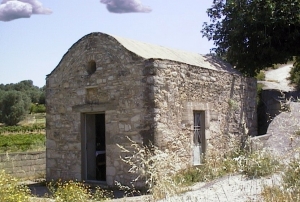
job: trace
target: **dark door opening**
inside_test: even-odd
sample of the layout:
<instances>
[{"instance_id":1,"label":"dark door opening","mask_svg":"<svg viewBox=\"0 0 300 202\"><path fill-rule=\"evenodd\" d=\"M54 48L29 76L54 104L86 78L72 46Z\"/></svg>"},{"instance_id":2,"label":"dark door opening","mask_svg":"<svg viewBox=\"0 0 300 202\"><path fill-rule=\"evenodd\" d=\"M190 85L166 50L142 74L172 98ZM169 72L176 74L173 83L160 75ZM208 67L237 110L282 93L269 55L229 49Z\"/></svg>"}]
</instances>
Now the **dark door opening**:
<instances>
[{"instance_id":1,"label":"dark door opening","mask_svg":"<svg viewBox=\"0 0 300 202\"><path fill-rule=\"evenodd\" d=\"M106 156L105 133L105 114L85 114L85 134L86 150L85 154L86 164L86 179L89 180L106 181Z\"/></svg>"},{"instance_id":2,"label":"dark door opening","mask_svg":"<svg viewBox=\"0 0 300 202\"><path fill-rule=\"evenodd\" d=\"M96 130L96 180L102 181L106 181L106 153L105 134L105 115L103 114L97 114L95 118Z\"/></svg>"}]
</instances>

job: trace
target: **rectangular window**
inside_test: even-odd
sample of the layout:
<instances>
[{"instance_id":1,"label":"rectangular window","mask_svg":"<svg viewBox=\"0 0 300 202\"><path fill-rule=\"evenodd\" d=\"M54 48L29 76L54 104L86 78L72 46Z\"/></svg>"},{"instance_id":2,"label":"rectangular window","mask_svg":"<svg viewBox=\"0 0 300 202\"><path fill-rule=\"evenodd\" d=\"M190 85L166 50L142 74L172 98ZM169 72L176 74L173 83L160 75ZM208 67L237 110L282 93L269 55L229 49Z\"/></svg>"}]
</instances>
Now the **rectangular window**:
<instances>
[{"instance_id":1,"label":"rectangular window","mask_svg":"<svg viewBox=\"0 0 300 202\"><path fill-rule=\"evenodd\" d=\"M201 128L201 113L199 112L195 112L194 115L194 144L197 145L201 145L202 140L200 139L202 139Z\"/></svg>"},{"instance_id":2,"label":"rectangular window","mask_svg":"<svg viewBox=\"0 0 300 202\"><path fill-rule=\"evenodd\" d=\"M196 111L192 114L194 114L194 127L193 134L194 152L194 165L199 165L204 161L202 160L204 153L205 155L205 147L206 143L205 136L205 112L203 111Z\"/></svg>"}]
</instances>

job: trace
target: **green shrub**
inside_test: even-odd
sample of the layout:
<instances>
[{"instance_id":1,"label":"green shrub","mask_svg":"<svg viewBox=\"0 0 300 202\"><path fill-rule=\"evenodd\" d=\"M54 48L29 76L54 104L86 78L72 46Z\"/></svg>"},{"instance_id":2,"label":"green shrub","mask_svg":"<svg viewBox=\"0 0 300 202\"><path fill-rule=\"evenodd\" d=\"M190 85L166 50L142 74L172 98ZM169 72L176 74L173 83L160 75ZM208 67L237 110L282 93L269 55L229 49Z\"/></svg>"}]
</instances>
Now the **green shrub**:
<instances>
[{"instance_id":1,"label":"green shrub","mask_svg":"<svg viewBox=\"0 0 300 202\"><path fill-rule=\"evenodd\" d=\"M49 190L53 193L53 198L58 202L77 202L86 201L90 199L91 195L87 186L82 183L73 181L65 182L58 181L57 183L51 182L48 185Z\"/></svg>"},{"instance_id":2,"label":"green shrub","mask_svg":"<svg viewBox=\"0 0 300 202\"><path fill-rule=\"evenodd\" d=\"M0 201L3 202L29 202L30 192L30 190L25 186L19 185L19 183L17 179L5 173L6 172L2 170L1 172L0 170Z\"/></svg>"},{"instance_id":3,"label":"green shrub","mask_svg":"<svg viewBox=\"0 0 300 202\"><path fill-rule=\"evenodd\" d=\"M52 194L52 195L56 202L72 202L93 201L102 201L108 199L112 197L112 193L110 191L106 191L96 186L96 190L93 194L91 187L81 182L73 181L72 180L65 182L63 182L60 180L56 182L50 182L48 185L49 190Z\"/></svg>"},{"instance_id":4,"label":"green shrub","mask_svg":"<svg viewBox=\"0 0 300 202\"><path fill-rule=\"evenodd\" d=\"M264 81L265 79L265 71L261 70L256 76L256 79L260 81Z\"/></svg>"},{"instance_id":5,"label":"green shrub","mask_svg":"<svg viewBox=\"0 0 300 202\"><path fill-rule=\"evenodd\" d=\"M46 112L46 108L44 104L33 104L32 102L30 110L31 113L45 113Z\"/></svg>"}]
</instances>

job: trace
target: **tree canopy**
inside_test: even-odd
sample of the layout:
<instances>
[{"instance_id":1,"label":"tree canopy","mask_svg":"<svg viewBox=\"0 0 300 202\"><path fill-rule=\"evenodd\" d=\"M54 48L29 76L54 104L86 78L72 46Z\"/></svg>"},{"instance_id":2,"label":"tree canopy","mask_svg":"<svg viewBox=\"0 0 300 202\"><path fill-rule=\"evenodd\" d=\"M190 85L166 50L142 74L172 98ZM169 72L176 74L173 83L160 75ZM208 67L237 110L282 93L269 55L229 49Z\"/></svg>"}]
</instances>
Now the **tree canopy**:
<instances>
[{"instance_id":1,"label":"tree canopy","mask_svg":"<svg viewBox=\"0 0 300 202\"><path fill-rule=\"evenodd\" d=\"M300 0L214 0L212 7L206 11L212 22L203 24L202 34L210 40L213 40L216 47L212 50L218 55L222 57L246 75L253 76L260 70L278 63L285 63L294 56L300 56Z\"/></svg>"},{"instance_id":2,"label":"tree canopy","mask_svg":"<svg viewBox=\"0 0 300 202\"><path fill-rule=\"evenodd\" d=\"M30 112L45 112L45 87L40 88L36 86L34 86L32 80L25 80L15 84L11 83L12 84L0 84L0 122L9 125L16 125L20 121Z\"/></svg>"},{"instance_id":3,"label":"tree canopy","mask_svg":"<svg viewBox=\"0 0 300 202\"><path fill-rule=\"evenodd\" d=\"M25 93L18 91L13 90L11 91L5 91L1 97L0 103L0 107L1 121L7 125L15 125L24 118L27 113L28 113L30 105L31 104L30 99Z\"/></svg>"},{"instance_id":4,"label":"tree canopy","mask_svg":"<svg viewBox=\"0 0 300 202\"><path fill-rule=\"evenodd\" d=\"M33 85L33 81L31 80L24 80L17 83L12 83L4 85L5 84L0 84L0 90L5 91L11 91L13 90L25 93L26 94L30 97L32 103L46 104L45 103L45 87L40 88L36 86Z\"/></svg>"}]
</instances>

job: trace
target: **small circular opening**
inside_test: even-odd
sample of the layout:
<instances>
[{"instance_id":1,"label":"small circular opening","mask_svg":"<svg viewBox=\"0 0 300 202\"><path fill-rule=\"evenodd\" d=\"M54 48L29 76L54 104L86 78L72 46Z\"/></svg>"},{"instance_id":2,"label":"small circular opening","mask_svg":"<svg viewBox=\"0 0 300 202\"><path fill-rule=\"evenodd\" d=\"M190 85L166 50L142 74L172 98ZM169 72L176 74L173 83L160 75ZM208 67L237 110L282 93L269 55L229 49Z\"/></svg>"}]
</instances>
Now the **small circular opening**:
<instances>
[{"instance_id":1,"label":"small circular opening","mask_svg":"<svg viewBox=\"0 0 300 202\"><path fill-rule=\"evenodd\" d=\"M89 75L94 73L96 70L96 62L93 60L92 60L88 62L87 69L86 69Z\"/></svg>"}]
</instances>

